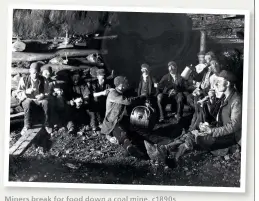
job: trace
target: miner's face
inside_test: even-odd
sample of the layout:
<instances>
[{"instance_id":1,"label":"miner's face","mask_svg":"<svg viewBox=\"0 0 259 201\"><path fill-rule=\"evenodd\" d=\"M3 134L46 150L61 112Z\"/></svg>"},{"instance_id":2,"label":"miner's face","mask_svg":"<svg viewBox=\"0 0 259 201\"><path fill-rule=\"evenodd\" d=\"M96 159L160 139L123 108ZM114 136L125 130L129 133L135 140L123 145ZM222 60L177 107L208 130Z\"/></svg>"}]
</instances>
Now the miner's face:
<instances>
[{"instance_id":1,"label":"miner's face","mask_svg":"<svg viewBox=\"0 0 259 201\"><path fill-rule=\"evenodd\" d=\"M217 91L220 92L225 92L227 90L229 83L227 80L221 77L220 76L217 80L216 87Z\"/></svg>"},{"instance_id":2,"label":"miner's face","mask_svg":"<svg viewBox=\"0 0 259 201\"><path fill-rule=\"evenodd\" d=\"M123 92L127 91L129 88L129 84L126 80L123 84L120 84L118 88Z\"/></svg>"},{"instance_id":3,"label":"miner's face","mask_svg":"<svg viewBox=\"0 0 259 201\"><path fill-rule=\"evenodd\" d=\"M39 72L35 69L31 68L33 69L30 69L30 75L32 79L37 79L39 74Z\"/></svg>"},{"instance_id":4,"label":"miner's face","mask_svg":"<svg viewBox=\"0 0 259 201\"><path fill-rule=\"evenodd\" d=\"M209 64L212 59L210 55L205 55L205 59L206 63L208 63Z\"/></svg>"},{"instance_id":5,"label":"miner's face","mask_svg":"<svg viewBox=\"0 0 259 201\"><path fill-rule=\"evenodd\" d=\"M78 74L76 74L72 76L72 80L74 85L77 85L79 83L80 77Z\"/></svg>"},{"instance_id":6,"label":"miner's face","mask_svg":"<svg viewBox=\"0 0 259 201\"><path fill-rule=\"evenodd\" d=\"M100 85L102 85L105 81L105 76L103 75L98 75L97 78Z\"/></svg>"},{"instance_id":7,"label":"miner's face","mask_svg":"<svg viewBox=\"0 0 259 201\"><path fill-rule=\"evenodd\" d=\"M58 96L62 96L64 93L63 89L57 87L55 88L54 89L54 94Z\"/></svg>"},{"instance_id":8,"label":"miner's face","mask_svg":"<svg viewBox=\"0 0 259 201\"><path fill-rule=\"evenodd\" d=\"M50 74L49 70L44 70L42 74L44 78L45 77L47 79L49 79L51 76L51 72Z\"/></svg>"},{"instance_id":9,"label":"miner's face","mask_svg":"<svg viewBox=\"0 0 259 201\"><path fill-rule=\"evenodd\" d=\"M74 100L76 107L77 108L81 108L81 107L83 104L83 99L82 98L78 98Z\"/></svg>"},{"instance_id":10,"label":"miner's face","mask_svg":"<svg viewBox=\"0 0 259 201\"><path fill-rule=\"evenodd\" d=\"M198 58L199 64L204 64L206 62L205 59L205 55L198 55Z\"/></svg>"},{"instance_id":11,"label":"miner's face","mask_svg":"<svg viewBox=\"0 0 259 201\"><path fill-rule=\"evenodd\" d=\"M141 68L142 75L146 77L147 75L148 77L148 69L146 68Z\"/></svg>"},{"instance_id":12,"label":"miner's face","mask_svg":"<svg viewBox=\"0 0 259 201\"><path fill-rule=\"evenodd\" d=\"M211 63L210 67L212 72L214 73L218 73L220 71L219 68L218 64L214 62L211 62Z\"/></svg>"},{"instance_id":13,"label":"miner's face","mask_svg":"<svg viewBox=\"0 0 259 201\"><path fill-rule=\"evenodd\" d=\"M176 74L177 70L177 67L173 65L169 65L168 70L170 74Z\"/></svg>"}]
</instances>

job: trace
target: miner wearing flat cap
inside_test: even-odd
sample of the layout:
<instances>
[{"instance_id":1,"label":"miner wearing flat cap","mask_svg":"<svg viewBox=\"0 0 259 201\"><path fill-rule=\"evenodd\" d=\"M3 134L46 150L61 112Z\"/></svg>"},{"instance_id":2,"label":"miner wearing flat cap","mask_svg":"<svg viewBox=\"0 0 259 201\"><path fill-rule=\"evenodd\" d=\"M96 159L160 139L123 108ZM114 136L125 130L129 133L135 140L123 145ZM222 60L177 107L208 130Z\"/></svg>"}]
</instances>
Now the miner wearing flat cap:
<instances>
[{"instance_id":1,"label":"miner wearing flat cap","mask_svg":"<svg viewBox=\"0 0 259 201\"><path fill-rule=\"evenodd\" d=\"M231 71L222 70L218 76L218 79L216 85L216 90L223 93L222 102L217 117L217 126L212 128L208 127L205 127L204 132L210 136L211 143L224 142L225 145L227 141L229 146L233 144L240 143L241 137L242 113L242 100L240 94L236 91L235 86L237 79L235 75ZM201 138L201 143L205 140Z\"/></svg>"},{"instance_id":2,"label":"miner wearing flat cap","mask_svg":"<svg viewBox=\"0 0 259 201\"><path fill-rule=\"evenodd\" d=\"M92 129L92 130L97 132L100 130L101 124L105 115L106 105L106 99L109 92L109 89L113 86L107 78L107 75L105 69L101 68L96 71L96 79L89 82L88 83L88 89L87 93L89 98L89 105L90 125Z\"/></svg>"},{"instance_id":3,"label":"miner wearing flat cap","mask_svg":"<svg viewBox=\"0 0 259 201\"><path fill-rule=\"evenodd\" d=\"M44 83L44 77L40 75L40 70L43 65L42 63L37 62L30 64L29 75L26 76L21 78L18 85L17 92L18 98L24 110L24 126L21 132L21 135L25 134L27 130L31 128L33 123L32 121L33 117L32 115L37 114L39 110L43 110L44 112L45 120L44 124L47 132L51 134L52 130L49 120L51 119L49 117L50 109L48 101L45 96Z\"/></svg>"},{"instance_id":4,"label":"miner wearing flat cap","mask_svg":"<svg viewBox=\"0 0 259 201\"><path fill-rule=\"evenodd\" d=\"M130 120L125 111L127 106L137 103L140 101L142 102L145 98L145 96L131 97L125 97L125 93L129 88L129 83L127 78L123 76L116 76L114 82L115 88L111 89L107 97L106 106L106 112L101 131L102 134L106 135L106 137L110 142L122 145L125 150L131 155L137 157L141 157L143 154L136 146L132 144L132 134L129 129Z\"/></svg>"},{"instance_id":5,"label":"miner wearing flat cap","mask_svg":"<svg viewBox=\"0 0 259 201\"><path fill-rule=\"evenodd\" d=\"M162 77L162 78L158 84L158 90L157 101L159 109L159 113L160 117L159 122L163 122L165 118L165 108L166 104L171 103L176 105L177 109L175 117L177 121L178 122L179 122L182 116L182 115L184 104L183 105L184 97L183 92L185 91L184 82L180 75L178 73L178 68L177 64L173 61L168 62L168 73Z\"/></svg>"}]
</instances>

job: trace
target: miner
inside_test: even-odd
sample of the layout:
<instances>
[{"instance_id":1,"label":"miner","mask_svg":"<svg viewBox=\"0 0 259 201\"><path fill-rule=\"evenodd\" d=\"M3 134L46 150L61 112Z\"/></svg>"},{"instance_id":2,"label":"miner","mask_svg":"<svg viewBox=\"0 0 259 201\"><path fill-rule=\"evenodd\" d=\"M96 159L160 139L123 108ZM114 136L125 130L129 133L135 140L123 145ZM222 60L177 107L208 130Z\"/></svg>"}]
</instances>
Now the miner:
<instances>
[{"instance_id":1,"label":"miner","mask_svg":"<svg viewBox=\"0 0 259 201\"><path fill-rule=\"evenodd\" d=\"M143 155L140 150L136 146L131 143L135 141L134 140L132 134L129 129L130 123L129 117L126 112L126 107L138 101L143 101L145 98L145 96L131 97L126 97L125 94L126 90L129 88L129 84L127 78L122 76L117 76L114 80L115 89L111 89L107 97L106 106L106 112L105 116L101 130L101 133L106 135L106 138L112 143L118 143L122 145L128 153L134 156L139 157Z\"/></svg>"},{"instance_id":2,"label":"miner","mask_svg":"<svg viewBox=\"0 0 259 201\"><path fill-rule=\"evenodd\" d=\"M178 73L178 68L177 64L173 61L168 62L168 74L162 77L162 78L158 84L158 89L157 102L159 110L159 113L160 117L159 122L163 122L165 118L165 111L164 113L166 103L169 103L176 104L177 107L177 111L175 117L177 121L178 122L179 122L182 116L184 104L184 98L183 93L185 90L185 85L183 79Z\"/></svg>"},{"instance_id":3,"label":"miner","mask_svg":"<svg viewBox=\"0 0 259 201\"><path fill-rule=\"evenodd\" d=\"M154 96L156 92L157 83L153 76L151 76L150 70L150 66L147 64L142 64L141 67L141 76L138 88L138 94L139 96L143 95L149 97Z\"/></svg>"},{"instance_id":4,"label":"miner","mask_svg":"<svg viewBox=\"0 0 259 201\"><path fill-rule=\"evenodd\" d=\"M24 135L26 131L32 127L33 114L36 114L35 110L40 109L44 111L45 120L44 122L45 128L48 133L52 133L52 126L50 125L49 110L49 102L46 98L45 94L49 92L44 89L45 82L45 78L44 77L40 75L40 69L43 64L37 62L30 64L30 68L29 70L30 74L27 76L21 78L18 85L17 92L18 98L24 110L24 126L21 132L21 135Z\"/></svg>"},{"instance_id":5,"label":"miner","mask_svg":"<svg viewBox=\"0 0 259 201\"><path fill-rule=\"evenodd\" d=\"M93 130L95 131L99 129L103 120L105 115L106 105L106 99L109 92L109 90L112 86L109 80L107 80L105 69L98 69L96 73L97 77L98 78L87 83L88 89L86 93L88 97L89 103L89 113L91 117L90 124Z\"/></svg>"}]
</instances>

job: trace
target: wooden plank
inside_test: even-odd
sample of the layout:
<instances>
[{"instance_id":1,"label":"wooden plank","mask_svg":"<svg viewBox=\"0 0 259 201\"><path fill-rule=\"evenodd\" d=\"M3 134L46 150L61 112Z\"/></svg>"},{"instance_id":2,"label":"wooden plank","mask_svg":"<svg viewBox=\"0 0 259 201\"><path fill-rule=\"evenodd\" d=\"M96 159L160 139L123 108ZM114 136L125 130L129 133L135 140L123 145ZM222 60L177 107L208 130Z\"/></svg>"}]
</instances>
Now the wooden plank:
<instances>
[{"instance_id":1,"label":"wooden plank","mask_svg":"<svg viewBox=\"0 0 259 201\"><path fill-rule=\"evenodd\" d=\"M24 112L19 112L21 113L11 114L10 117L11 120L16 118L23 117L24 116Z\"/></svg>"},{"instance_id":2,"label":"wooden plank","mask_svg":"<svg viewBox=\"0 0 259 201\"><path fill-rule=\"evenodd\" d=\"M20 138L19 139L9 150L9 154L12 155L16 155L18 156L23 154L29 147L32 143L32 142L39 133L42 128L41 126L35 126L34 128L30 129Z\"/></svg>"},{"instance_id":3,"label":"wooden plank","mask_svg":"<svg viewBox=\"0 0 259 201\"><path fill-rule=\"evenodd\" d=\"M14 119L10 121L10 125L18 124L22 124L24 122L23 118L19 119Z\"/></svg>"},{"instance_id":4,"label":"wooden plank","mask_svg":"<svg viewBox=\"0 0 259 201\"><path fill-rule=\"evenodd\" d=\"M55 54L51 53L37 53L21 52L12 52L12 62L27 61L32 62L34 61L49 60L55 57Z\"/></svg>"},{"instance_id":5,"label":"wooden plank","mask_svg":"<svg viewBox=\"0 0 259 201\"><path fill-rule=\"evenodd\" d=\"M118 35L113 35L109 36L97 36L92 39L96 39L99 40L97 39L101 40L110 39L114 39L118 38Z\"/></svg>"},{"instance_id":6,"label":"wooden plank","mask_svg":"<svg viewBox=\"0 0 259 201\"><path fill-rule=\"evenodd\" d=\"M64 65L52 64L46 64L41 67L41 71L44 71L42 70L49 68L47 67L51 67L54 72L58 72L62 70L78 70L89 69L92 67L90 66L85 65L77 66ZM19 74L29 74L29 69L23 68L13 68L12 66L11 71L11 75L13 76Z\"/></svg>"},{"instance_id":7,"label":"wooden plank","mask_svg":"<svg viewBox=\"0 0 259 201\"><path fill-rule=\"evenodd\" d=\"M58 56L63 57L82 57L87 56L91 54L106 54L109 52L106 50L86 49L62 49L60 50L59 50L54 53L39 53L21 52L12 52L12 62L28 61L31 62L38 61L49 60L53 58Z\"/></svg>"},{"instance_id":8,"label":"wooden plank","mask_svg":"<svg viewBox=\"0 0 259 201\"><path fill-rule=\"evenodd\" d=\"M48 39L44 40L40 39L21 39L22 42L27 43L34 43L36 42L44 44L51 43L53 43L54 40L52 39ZM90 39L103 40L110 39L114 39L118 37L118 35L112 35L108 36L95 36L92 38L88 38ZM64 38L58 38L57 37L56 42L60 43L64 42ZM17 42L17 38L12 38L12 42L13 44L16 40ZM75 38L70 38L73 39Z\"/></svg>"},{"instance_id":9,"label":"wooden plank","mask_svg":"<svg viewBox=\"0 0 259 201\"><path fill-rule=\"evenodd\" d=\"M243 39L235 38L212 38L218 41L216 42L219 43L244 43L244 40Z\"/></svg>"}]
</instances>

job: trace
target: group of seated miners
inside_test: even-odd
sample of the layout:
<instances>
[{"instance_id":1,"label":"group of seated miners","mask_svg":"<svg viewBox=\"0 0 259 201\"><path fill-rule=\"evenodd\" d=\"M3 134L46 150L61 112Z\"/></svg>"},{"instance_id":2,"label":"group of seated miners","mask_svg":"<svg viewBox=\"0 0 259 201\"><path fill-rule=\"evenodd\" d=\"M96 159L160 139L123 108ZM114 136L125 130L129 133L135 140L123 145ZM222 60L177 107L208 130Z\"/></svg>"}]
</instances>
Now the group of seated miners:
<instances>
[{"instance_id":1,"label":"group of seated miners","mask_svg":"<svg viewBox=\"0 0 259 201\"><path fill-rule=\"evenodd\" d=\"M113 85L108 82L106 78L106 73L105 69L98 69L96 79L90 79L86 80L82 78L81 72L77 71L73 72L71 79L66 82L53 79L51 68L46 69L41 73L42 64L37 62L31 64L29 72L30 74L20 79L16 94L24 110L24 126L21 132L22 136L28 129L32 128L33 120L39 111L43 109L45 117L45 128L48 133L51 134L55 128L66 125L69 133L76 134L81 125L86 125L81 132L93 130L92 131L96 132L100 130L99 126L102 122L105 115L106 97L109 90Z\"/></svg>"},{"instance_id":2,"label":"group of seated miners","mask_svg":"<svg viewBox=\"0 0 259 201\"><path fill-rule=\"evenodd\" d=\"M241 97L237 92L235 87L236 77L232 72L222 69L213 52L200 52L198 55L199 64L193 68L191 76L187 79L182 77L179 71L177 64L173 61L168 62L168 72L158 83L152 75L148 64L141 64L141 76L136 96L127 96L126 93L130 86L127 78L123 76L118 76L113 79L107 79L107 77L105 69L97 69L96 79L82 79L80 72L75 71L72 76L71 83L61 84L51 78L52 73L50 69L46 69L41 74L41 63L32 63L30 67L30 73L28 76L21 78L17 91L17 95L24 110L24 127L21 132L22 136L32 126L33 115L35 115L36 108L42 108L45 115L45 128L47 132L51 134L56 127L66 125L69 133L74 134L81 134L92 129L93 135L100 134L104 134L109 142L122 145L129 154L137 157L141 157L148 153L142 151L136 143L143 142L143 146L148 149L148 143L144 143L145 139L140 139L136 134L132 134L129 129L130 123L129 116L126 111L127 106L142 104L148 100L157 110L159 123L164 122L167 118L165 110L168 103L176 107L176 111L174 116L174 120L177 124L181 121L184 109L184 105L188 105L190 109L194 112L191 124L188 131L177 138L169 144L158 146L156 151L158 155L164 149L167 153L176 152L175 158L176 162L186 151L192 150L196 144L205 149L210 150L226 149L234 144L240 144L241 136L242 114L242 108ZM82 129L78 130L83 125Z\"/></svg>"}]
</instances>

